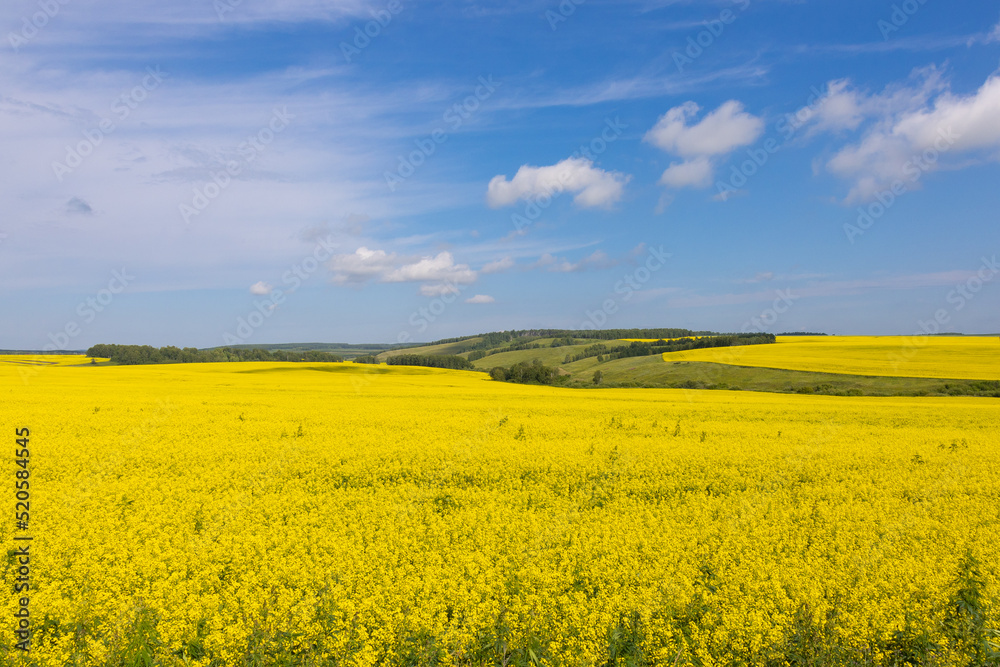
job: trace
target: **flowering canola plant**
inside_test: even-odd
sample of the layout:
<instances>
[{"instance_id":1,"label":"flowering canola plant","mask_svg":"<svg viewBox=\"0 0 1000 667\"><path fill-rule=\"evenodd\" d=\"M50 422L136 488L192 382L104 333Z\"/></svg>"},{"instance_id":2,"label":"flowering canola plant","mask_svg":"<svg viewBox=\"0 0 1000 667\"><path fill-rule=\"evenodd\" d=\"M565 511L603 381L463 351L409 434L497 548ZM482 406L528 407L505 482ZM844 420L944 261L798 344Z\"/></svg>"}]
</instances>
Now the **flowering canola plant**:
<instances>
[{"instance_id":1,"label":"flowering canola plant","mask_svg":"<svg viewBox=\"0 0 1000 667\"><path fill-rule=\"evenodd\" d=\"M801 664L802 654L878 664L933 648L939 665L963 664L990 649L989 629L1000 627L1000 458L997 453L1000 400L984 398L852 398L717 391L603 389L579 390L491 382L484 373L346 364L229 363L144 366L95 366L60 363L23 377L15 364L0 364L3 425L13 454L15 427L31 429L32 645L27 657L4 639L0 662L10 665L412 665ZM956 617L954 600L973 589L979 616ZM16 533L12 515L0 524L0 537L10 550ZM8 550L2 585L10 592L17 570ZM11 620L18 602L4 595L2 617Z\"/></svg>"},{"instance_id":2,"label":"flowering canola plant","mask_svg":"<svg viewBox=\"0 0 1000 667\"><path fill-rule=\"evenodd\" d=\"M703 349L664 353L664 361L689 361L712 362L744 366L818 372L876 376L985 380L1000 380L1000 338L984 336L778 336L775 344Z\"/></svg>"}]
</instances>

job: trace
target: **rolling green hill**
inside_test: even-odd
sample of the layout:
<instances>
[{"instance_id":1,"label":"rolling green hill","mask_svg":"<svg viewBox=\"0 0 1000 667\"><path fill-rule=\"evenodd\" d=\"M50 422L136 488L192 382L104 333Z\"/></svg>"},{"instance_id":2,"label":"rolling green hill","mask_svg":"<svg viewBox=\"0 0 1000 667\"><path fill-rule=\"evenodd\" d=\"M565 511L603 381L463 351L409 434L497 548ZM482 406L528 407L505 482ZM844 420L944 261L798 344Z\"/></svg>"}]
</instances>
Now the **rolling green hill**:
<instances>
[{"instance_id":1,"label":"rolling green hill","mask_svg":"<svg viewBox=\"0 0 1000 667\"><path fill-rule=\"evenodd\" d=\"M409 354L434 355L454 355L461 354L481 341L481 337L472 337L458 341L454 341L443 343L432 344L387 350L376 355L380 362L384 362L388 357Z\"/></svg>"},{"instance_id":2,"label":"rolling green hill","mask_svg":"<svg viewBox=\"0 0 1000 667\"><path fill-rule=\"evenodd\" d=\"M596 341L590 340L578 344L555 347L550 347L552 338L536 341L548 345L541 348L503 352L485 357L473 362L474 367L485 370L498 366L507 367L520 362L531 362L536 359L548 366L563 366L565 357L579 354L586 348L597 343L601 343L610 348L629 345L624 341Z\"/></svg>"}]
</instances>

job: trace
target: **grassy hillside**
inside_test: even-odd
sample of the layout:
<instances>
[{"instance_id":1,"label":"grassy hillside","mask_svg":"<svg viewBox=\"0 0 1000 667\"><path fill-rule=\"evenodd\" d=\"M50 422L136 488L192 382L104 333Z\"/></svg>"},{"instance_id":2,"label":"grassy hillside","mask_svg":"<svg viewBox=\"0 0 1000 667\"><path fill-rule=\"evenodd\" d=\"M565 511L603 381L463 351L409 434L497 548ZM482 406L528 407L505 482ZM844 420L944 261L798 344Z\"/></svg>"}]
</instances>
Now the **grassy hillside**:
<instances>
[{"instance_id":1,"label":"grassy hillside","mask_svg":"<svg viewBox=\"0 0 1000 667\"><path fill-rule=\"evenodd\" d=\"M481 341L481 337L472 337L458 341L387 350L382 352L377 355L378 361L385 361L388 357L406 354L435 355L455 355L463 353L467 349Z\"/></svg>"},{"instance_id":2,"label":"grassy hillside","mask_svg":"<svg viewBox=\"0 0 1000 667\"><path fill-rule=\"evenodd\" d=\"M537 349L520 350L500 353L488 356L473 362L475 367L486 370L497 366L508 367L520 362L531 362L536 359L548 366L563 366L566 355L573 355L581 353L586 348L597 343L605 344L609 349L629 344L624 341L598 341L590 340L574 345L566 345L558 347L544 347ZM552 339L543 339L536 342L546 345L551 345Z\"/></svg>"}]
</instances>

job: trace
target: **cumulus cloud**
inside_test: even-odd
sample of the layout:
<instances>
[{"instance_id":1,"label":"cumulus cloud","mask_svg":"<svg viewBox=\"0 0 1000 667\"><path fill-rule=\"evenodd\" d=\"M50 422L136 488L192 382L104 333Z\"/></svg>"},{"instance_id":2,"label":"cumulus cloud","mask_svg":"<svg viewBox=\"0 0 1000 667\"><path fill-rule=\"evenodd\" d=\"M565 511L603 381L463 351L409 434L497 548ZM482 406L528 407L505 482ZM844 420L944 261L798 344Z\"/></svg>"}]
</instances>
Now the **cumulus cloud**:
<instances>
[{"instance_id":1,"label":"cumulus cloud","mask_svg":"<svg viewBox=\"0 0 1000 667\"><path fill-rule=\"evenodd\" d=\"M483 304L494 303L495 301L494 297L486 295L476 295L466 300L466 303L473 304Z\"/></svg>"},{"instance_id":2,"label":"cumulus cloud","mask_svg":"<svg viewBox=\"0 0 1000 667\"><path fill-rule=\"evenodd\" d=\"M354 253L337 255L330 259L327 266L333 275L333 282L337 284L359 284L371 281L385 283L418 282L425 283L420 289L425 296L436 296L457 291L456 285L473 284L477 278L477 273L466 264L456 264L451 252L442 252L435 256L426 256L418 259L401 257L394 253L360 247Z\"/></svg>"},{"instance_id":3,"label":"cumulus cloud","mask_svg":"<svg viewBox=\"0 0 1000 667\"><path fill-rule=\"evenodd\" d=\"M916 70L908 82L892 84L879 94L870 94L852 87L849 79L839 79L828 82L825 92L809 105L788 116L788 120L796 126L809 125L808 135L825 131L855 130L866 120L873 118L883 118L925 105L935 96L946 90L947 86L940 70L934 66Z\"/></svg>"},{"instance_id":4,"label":"cumulus cloud","mask_svg":"<svg viewBox=\"0 0 1000 667\"><path fill-rule=\"evenodd\" d=\"M457 284L470 284L476 280L476 272L472 270L465 264L455 264L453 257L450 252L442 252L434 257L425 257L414 263L404 265L385 275L383 282L412 282L445 281Z\"/></svg>"},{"instance_id":5,"label":"cumulus cloud","mask_svg":"<svg viewBox=\"0 0 1000 667\"><path fill-rule=\"evenodd\" d=\"M481 268L481 273L486 274L499 273L507 270L513 267L515 263L511 257L503 257L505 258L488 263Z\"/></svg>"},{"instance_id":6,"label":"cumulus cloud","mask_svg":"<svg viewBox=\"0 0 1000 667\"><path fill-rule=\"evenodd\" d=\"M706 187L711 184L713 173L713 168L709 157L699 157L688 161L679 163L672 163L661 176L660 183L673 188L694 187Z\"/></svg>"},{"instance_id":7,"label":"cumulus cloud","mask_svg":"<svg viewBox=\"0 0 1000 667\"><path fill-rule=\"evenodd\" d=\"M877 95L859 98L873 117L873 122L858 141L841 148L825 165L830 172L852 183L846 203L870 201L887 189L916 189L924 175L956 162L956 157L965 153L966 164L974 163L976 158L993 161L1000 159L1000 100L1000 75L992 74L976 92L964 96L951 93L935 71L923 72L923 79L908 90L903 89Z\"/></svg>"},{"instance_id":8,"label":"cumulus cloud","mask_svg":"<svg viewBox=\"0 0 1000 667\"><path fill-rule=\"evenodd\" d=\"M846 129L854 130L861 124L868 113L867 103L863 96L856 90L849 88L850 83L846 78L828 82L826 92L813 104L800 110L795 116L812 124L813 131L830 130L834 131Z\"/></svg>"},{"instance_id":9,"label":"cumulus cloud","mask_svg":"<svg viewBox=\"0 0 1000 667\"><path fill-rule=\"evenodd\" d=\"M505 175L497 175L488 183L487 202L493 208L508 206L522 200L571 192L576 193L574 203L582 208L608 207L620 200L631 177L617 172L611 172L595 167L591 160L581 157L566 159L554 165L539 167L527 165L520 167L514 177L509 181Z\"/></svg>"},{"instance_id":10,"label":"cumulus cloud","mask_svg":"<svg viewBox=\"0 0 1000 667\"><path fill-rule=\"evenodd\" d=\"M397 267L397 258L395 253L389 254L382 250L370 250L365 247L360 247L354 253L348 254L336 255L330 259L327 265L333 275L333 282L338 284L361 283L371 280L380 278Z\"/></svg>"},{"instance_id":11,"label":"cumulus cloud","mask_svg":"<svg viewBox=\"0 0 1000 667\"><path fill-rule=\"evenodd\" d=\"M267 295L271 293L273 289L272 285L269 284L263 281L259 281L251 286L250 289L251 294L258 295Z\"/></svg>"},{"instance_id":12,"label":"cumulus cloud","mask_svg":"<svg viewBox=\"0 0 1000 667\"><path fill-rule=\"evenodd\" d=\"M761 134L764 128L763 120L744 111L741 103L735 100L724 102L718 109L709 113L698 123L689 126L688 121L698 114L700 107L692 101L671 109L659 119L656 125L646 134L644 139L663 150L686 158L725 155L740 147L753 143Z\"/></svg>"},{"instance_id":13,"label":"cumulus cloud","mask_svg":"<svg viewBox=\"0 0 1000 667\"><path fill-rule=\"evenodd\" d=\"M645 141L669 153L683 158L682 162L674 162L665 170L660 180L660 184L677 189L687 187L701 188L708 187L712 182L716 159L720 160L738 148L752 144L761 136L765 125L762 119L746 112L742 104L735 100L729 100L697 122L691 123L702 109L695 103L690 101L667 111L645 135Z\"/></svg>"}]
</instances>

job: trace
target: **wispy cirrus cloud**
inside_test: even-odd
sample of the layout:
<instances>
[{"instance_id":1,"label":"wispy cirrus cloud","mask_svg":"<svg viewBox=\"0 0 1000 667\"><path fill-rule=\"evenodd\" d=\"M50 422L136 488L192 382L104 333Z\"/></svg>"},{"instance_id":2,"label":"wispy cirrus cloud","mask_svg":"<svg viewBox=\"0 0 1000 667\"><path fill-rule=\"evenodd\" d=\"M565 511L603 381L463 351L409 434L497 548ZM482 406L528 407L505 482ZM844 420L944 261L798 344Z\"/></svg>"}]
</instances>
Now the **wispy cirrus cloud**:
<instances>
[{"instance_id":1,"label":"wispy cirrus cloud","mask_svg":"<svg viewBox=\"0 0 1000 667\"><path fill-rule=\"evenodd\" d=\"M508 270L514 267L515 261L510 256L490 262L484 265L481 269L481 273L486 274L500 273Z\"/></svg>"},{"instance_id":2,"label":"wispy cirrus cloud","mask_svg":"<svg viewBox=\"0 0 1000 667\"><path fill-rule=\"evenodd\" d=\"M561 273L575 273L587 271L596 271L608 269L624 264L634 264L636 258L643 254L646 249L646 243L641 243L623 256L613 257L601 249L598 249L576 261L572 261L549 253L544 253L534 262L525 268L532 269L538 269L550 272Z\"/></svg>"}]
</instances>

